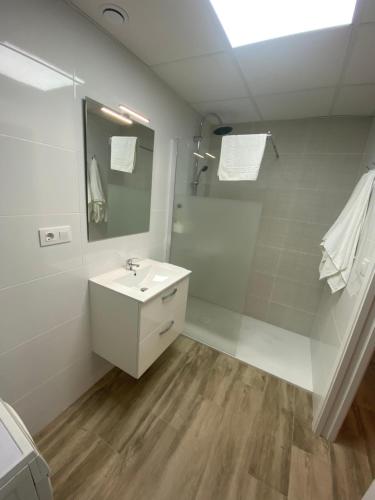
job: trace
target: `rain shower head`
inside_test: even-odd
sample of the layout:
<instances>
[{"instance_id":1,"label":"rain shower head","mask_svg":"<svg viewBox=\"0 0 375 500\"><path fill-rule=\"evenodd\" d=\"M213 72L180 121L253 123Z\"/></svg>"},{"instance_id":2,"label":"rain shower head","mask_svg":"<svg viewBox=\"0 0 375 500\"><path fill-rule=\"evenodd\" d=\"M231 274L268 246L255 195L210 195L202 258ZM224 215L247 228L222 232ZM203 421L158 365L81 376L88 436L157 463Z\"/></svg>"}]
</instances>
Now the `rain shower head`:
<instances>
[{"instance_id":1,"label":"rain shower head","mask_svg":"<svg viewBox=\"0 0 375 500\"><path fill-rule=\"evenodd\" d=\"M222 136L229 134L233 129L232 127L228 126L221 126L213 130L213 132L215 135Z\"/></svg>"},{"instance_id":2,"label":"rain shower head","mask_svg":"<svg viewBox=\"0 0 375 500\"><path fill-rule=\"evenodd\" d=\"M219 126L215 129L213 131L214 134L220 136L226 135L230 133L233 129L233 128L229 126L225 126L222 119L217 113L213 112L209 112L204 116L203 117L200 124L200 134L194 137L195 141L199 144L201 142L203 133L203 127L206 121L210 116L215 118L217 121Z\"/></svg>"}]
</instances>

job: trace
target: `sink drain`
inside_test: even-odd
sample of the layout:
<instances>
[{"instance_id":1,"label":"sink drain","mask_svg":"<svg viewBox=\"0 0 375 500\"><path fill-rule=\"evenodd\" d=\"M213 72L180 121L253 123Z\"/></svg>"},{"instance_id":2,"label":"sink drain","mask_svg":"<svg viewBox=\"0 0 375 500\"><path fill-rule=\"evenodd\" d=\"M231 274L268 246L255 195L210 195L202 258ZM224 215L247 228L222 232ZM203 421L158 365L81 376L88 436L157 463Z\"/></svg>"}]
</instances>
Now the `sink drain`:
<instances>
[{"instance_id":1,"label":"sink drain","mask_svg":"<svg viewBox=\"0 0 375 500\"><path fill-rule=\"evenodd\" d=\"M148 288L147 287L143 287L139 289L141 290L139 291L144 292L148 290Z\"/></svg>"}]
</instances>

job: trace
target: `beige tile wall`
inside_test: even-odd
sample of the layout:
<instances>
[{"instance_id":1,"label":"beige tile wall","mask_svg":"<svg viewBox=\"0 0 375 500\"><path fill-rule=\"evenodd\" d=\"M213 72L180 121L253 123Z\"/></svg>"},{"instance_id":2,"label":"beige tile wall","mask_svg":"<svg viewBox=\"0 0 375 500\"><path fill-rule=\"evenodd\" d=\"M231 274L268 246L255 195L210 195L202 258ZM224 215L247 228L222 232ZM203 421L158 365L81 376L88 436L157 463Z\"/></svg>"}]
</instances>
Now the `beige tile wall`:
<instances>
[{"instance_id":1,"label":"beige tile wall","mask_svg":"<svg viewBox=\"0 0 375 500\"><path fill-rule=\"evenodd\" d=\"M375 187L370 201L365 222L361 234L354 263L347 287L332 296L326 284L324 287L320 303L311 333L311 348L312 368L314 416L319 414L331 382L332 378L357 318L358 313L361 308L375 269ZM366 166L375 162L375 119L372 125L362 163L361 173L366 172Z\"/></svg>"},{"instance_id":2,"label":"beige tile wall","mask_svg":"<svg viewBox=\"0 0 375 500\"><path fill-rule=\"evenodd\" d=\"M217 178L217 161L210 161L208 174L202 180L199 193L214 197L241 199L260 202L262 206L262 215L257 237L256 248L252 263L248 289L244 304L244 313L309 337L322 292L322 285L318 279L318 268L321 253L319 245L323 235L341 211L358 179L362 157L369 131L371 119L360 118L328 118L240 124L235 126L234 133L257 133L271 130L280 153L280 159L276 159L268 143L257 182L219 182ZM213 136L210 147L212 153L219 157L221 139Z\"/></svg>"}]
</instances>

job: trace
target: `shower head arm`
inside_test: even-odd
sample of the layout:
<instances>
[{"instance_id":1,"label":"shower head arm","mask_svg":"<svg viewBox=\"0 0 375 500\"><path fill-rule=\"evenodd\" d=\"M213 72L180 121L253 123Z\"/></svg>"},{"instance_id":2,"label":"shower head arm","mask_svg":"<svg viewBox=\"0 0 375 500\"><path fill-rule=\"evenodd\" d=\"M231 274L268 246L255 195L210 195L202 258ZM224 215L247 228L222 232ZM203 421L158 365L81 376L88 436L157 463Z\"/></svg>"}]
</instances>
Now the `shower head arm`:
<instances>
[{"instance_id":1,"label":"shower head arm","mask_svg":"<svg viewBox=\"0 0 375 500\"><path fill-rule=\"evenodd\" d=\"M223 125L223 121L219 115L217 113L213 112L210 112L203 116L203 117L200 123L200 128L199 135L195 136L194 135L194 140L197 144L198 142L198 147L199 149L199 145L202 139L203 133L203 128L206 121L208 117L213 116L211 117L215 117L218 122L219 125Z\"/></svg>"},{"instance_id":2,"label":"shower head arm","mask_svg":"<svg viewBox=\"0 0 375 500\"><path fill-rule=\"evenodd\" d=\"M202 135L203 127L207 118L211 116L216 118L219 124L219 125L223 125L223 122L221 118L217 113L213 112L210 112L203 116L203 117L200 123L200 135Z\"/></svg>"}]
</instances>

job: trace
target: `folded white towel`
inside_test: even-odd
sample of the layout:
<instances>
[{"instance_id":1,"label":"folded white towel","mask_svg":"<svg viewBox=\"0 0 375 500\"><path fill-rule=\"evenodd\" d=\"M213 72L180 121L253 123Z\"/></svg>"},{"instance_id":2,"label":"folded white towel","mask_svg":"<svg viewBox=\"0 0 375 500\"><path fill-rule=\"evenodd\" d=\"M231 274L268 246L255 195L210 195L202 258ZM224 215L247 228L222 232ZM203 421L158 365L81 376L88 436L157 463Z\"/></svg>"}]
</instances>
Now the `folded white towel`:
<instances>
[{"instance_id":1,"label":"folded white towel","mask_svg":"<svg viewBox=\"0 0 375 500\"><path fill-rule=\"evenodd\" d=\"M119 171L128 173L132 173L134 169L136 156L136 149L137 137L112 136L111 139L111 169Z\"/></svg>"},{"instance_id":2,"label":"folded white towel","mask_svg":"<svg viewBox=\"0 0 375 500\"><path fill-rule=\"evenodd\" d=\"M253 181L257 179L266 144L267 134L251 134L249 135L230 135L222 137L221 151L218 172L219 181L232 181L251 180Z\"/></svg>"},{"instance_id":3,"label":"folded white towel","mask_svg":"<svg viewBox=\"0 0 375 500\"><path fill-rule=\"evenodd\" d=\"M88 168L87 188L88 208L88 218L89 222L98 223L107 221L107 216L106 201L102 187L98 165L95 157L92 158Z\"/></svg>"},{"instance_id":4,"label":"folded white towel","mask_svg":"<svg viewBox=\"0 0 375 500\"><path fill-rule=\"evenodd\" d=\"M370 171L362 176L360 180L357 184L350 198L336 221L323 238L321 245L323 249L323 255L319 270L321 279L327 278L327 282L333 294L347 285L350 273L352 268L356 250L372 192L375 178L375 171Z\"/></svg>"}]
</instances>

